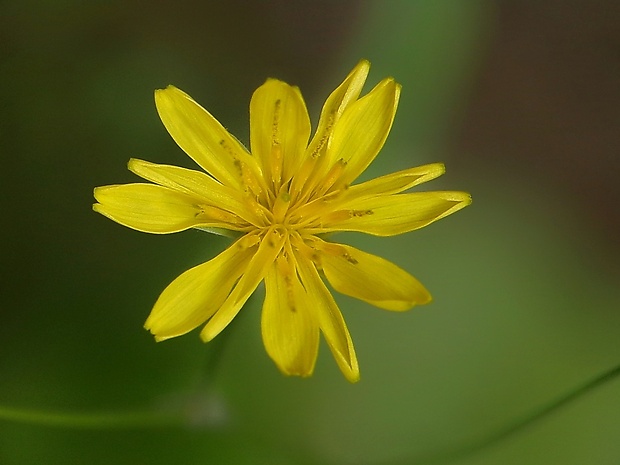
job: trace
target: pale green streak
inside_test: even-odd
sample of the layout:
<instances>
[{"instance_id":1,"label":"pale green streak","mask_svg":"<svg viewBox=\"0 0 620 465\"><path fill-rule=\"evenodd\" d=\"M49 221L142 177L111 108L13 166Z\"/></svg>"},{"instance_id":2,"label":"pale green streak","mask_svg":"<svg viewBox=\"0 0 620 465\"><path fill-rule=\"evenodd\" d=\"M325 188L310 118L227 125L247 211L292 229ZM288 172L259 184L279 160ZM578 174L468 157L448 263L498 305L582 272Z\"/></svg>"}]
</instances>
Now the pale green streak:
<instances>
[{"instance_id":1,"label":"pale green streak","mask_svg":"<svg viewBox=\"0 0 620 465\"><path fill-rule=\"evenodd\" d=\"M0 406L0 420L26 424L53 427L87 429L140 429L173 427L181 425L187 421L179 414L156 412L107 412L95 413L91 412L77 413L32 410L12 408Z\"/></svg>"}]
</instances>

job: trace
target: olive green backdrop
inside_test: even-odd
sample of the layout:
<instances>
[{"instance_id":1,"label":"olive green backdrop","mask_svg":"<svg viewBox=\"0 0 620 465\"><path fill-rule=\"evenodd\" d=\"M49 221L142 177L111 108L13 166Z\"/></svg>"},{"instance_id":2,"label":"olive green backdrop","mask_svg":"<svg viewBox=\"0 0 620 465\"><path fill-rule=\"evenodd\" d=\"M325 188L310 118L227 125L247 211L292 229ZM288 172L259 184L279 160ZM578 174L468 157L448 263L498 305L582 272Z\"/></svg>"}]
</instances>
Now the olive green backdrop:
<instances>
[{"instance_id":1,"label":"olive green backdrop","mask_svg":"<svg viewBox=\"0 0 620 465\"><path fill-rule=\"evenodd\" d=\"M180 412L183 425L102 426L78 427L0 420L0 464L19 464L415 464L490 436L620 362L620 305L617 208L618 132L618 45L617 10L612 3L550 2L541 7L483 1L351 1L179 2L9 0L0 4L0 176L2 227L0 231L0 406L42 412ZM260 289L222 336L208 346L200 342L197 332L159 344L141 327L160 291L181 272L216 255L228 241L195 230L168 236L148 235L124 228L91 211L94 186L135 181L125 166L130 156L193 168L192 162L176 147L157 118L152 90L173 84L189 93L246 144L250 94L269 76L300 86L315 123L323 100L361 57L372 61L369 86L392 74L404 87L394 129L369 176L441 160L447 164L447 175L422 188L471 191L475 202L469 208L423 230L395 238L369 238L351 234L345 240L390 259L419 278L433 293L434 303L404 314L389 313L337 295L356 346L363 378L356 386L344 381L324 344L312 379L283 378L263 350L259 332ZM616 465L620 459L620 381L614 380L503 441L449 464ZM568 42L553 32L565 17L569 24L592 24ZM584 58L558 69L575 54Z\"/></svg>"}]
</instances>

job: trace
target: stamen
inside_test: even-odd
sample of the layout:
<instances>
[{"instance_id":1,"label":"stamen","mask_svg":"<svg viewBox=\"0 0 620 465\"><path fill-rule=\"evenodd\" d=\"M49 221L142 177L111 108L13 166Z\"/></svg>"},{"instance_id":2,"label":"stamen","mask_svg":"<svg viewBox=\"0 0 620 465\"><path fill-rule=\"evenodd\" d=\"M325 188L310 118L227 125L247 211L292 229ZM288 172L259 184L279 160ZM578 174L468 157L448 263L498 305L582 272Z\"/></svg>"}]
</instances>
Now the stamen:
<instances>
[{"instance_id":1,"label":"stamen","mask_svg":"<svg viewBox=\"0 0 620 465\"><path fill-rule=\"evenodd\" d=\"M264 235L263 240L268 242L267 243L270 247L275 248L276 246L276 242L280 242L281 237L285 235L285 242L287 236L288 238L288 233L286 229L277 227L275 226L271 226ZM276 239L273 237L276 236Z\"/></svg>"},{"instance_id":2,"label":"stamen","mask_svg":"<svg viewBox=\"0 0 620 465\"><path fill-rule=\"evenodd\" d=\"M323 182L319 185L317 191L317 195L322 195L330 189L336 182L340 177L342 173L347 165L347 162L341 158L333 165L326 175Z\"/></svg>"},{"instance_id":3,"label":"stamen","mask_svg":"<svg viewBox=\"0 0 620 465\"><path fill-rule=\"evenodd\" d=\"M335 110L332 109L327 117L327 121L324 129L322 130L320 138L314 146L309 154L299 170L295 175L292 182L291 191L294 200L296 201L299 195L302 191L306 191L301 197L301 201L307 201L310 197L312 190L321 180L320 174L324 172L325 158L325 153L334 122L335 118ZM319 136L317 132L315 139Z\"/></svg>"},{"instance_id":4,"label":"stamen","mask_svg":"<svg viewBox=\"0 0 620 465\"><path fill-rule=\"evenodd\" d=\"M348 255L346 249L342 246L338 244L327 242L317 239L315 239L316 248L330 255L337 256L343 256Z\"/></svg>"},{"instance_id":5,"label":"stamen","mask_svg":"<svg viewBox=\"0 0 620 465\"><path fill-rule=\"evenodd\" d=\"M293 279L295 270L292 264L288 261L287 257L282 253L276 260L276 264L278 271L282 276L284 280L286 288L287 303L289 308L292 312L296 312L295 297L293 285Z\"/></svg>"},{"instance_id":6,"label":"stamen","mask_svg":"<svg viewBox=\"0 0 620 465\"><path fill-rule=\"evenodd\" d=\"M276 191L279 189L282 177L283 161L280 139L280 127L279 127L281 108L281 100L277 99L275 102L275 106L273 115L271 145L271 161L270 165L272 181Z\"/></svg>"},{"instance_id":7,"label":"stamen","mask_svg":"<svg viewBox=\"0 0 620 465\"><path fill-rule=\"evenodd\" d=\"M283 159L281 147L278 141L274 140L272 144L271 153L271 170L272 180L275 190L279 189L281 183L282 177L282 167Z\"/></svg>"},{"instance_id":8,"label":"stamen","mask_svg":"<svg viewBox=\"0 0 620 465\"><path fill-rule=\"evenodd\" d=\"M299 195L302 191L308 179L312 173L315 168L316 164L316 159L312 156L308 156L310 157L306 157L298 171L295 174L291 182L291 187L290 191L293 201L296 201Z\"/></svg>"},{"instance_id":9,"label":"stamen","mask_svg":"<svg viewBox=\"0 0 620 465\"><path fill-rule=\"evenodd\" d=\"M255 226L265 226L271 223L273 219L272 213L260 203L250 194L246 194L244 198L245 203L247 204L250 211L256 216L259 224Z\"/></svg>"},{"instance_id":10,"label":"stamen","mask_svg":"<svg viewBox=\"0 0 620 465\"><path fill-rule=\"evenodd\" d=\"M354 218L358 218L374 214L374 210L338 210L332 212L325 216L320 218L320 223L321 225L325 224L342 222Z\"/></svg>"},{"instance_id":11,"label":"stamen","mask_svg":"<svg viewBox=\"0 0 620 465\"><path fill-rule=\"evenodd\" d=\"M327 128L324 132L319 140L319 141L314 149L310 155L312 159L317 159L322 155L323 149L325 146L329 137L329 128Z\"/></svg>"},{"instance_id":12,"label":"stamen","mask_svg":"<svg viewBox=\"0 0 620 465\"><path fill-rule=\"evenodd\" d=\"M313 237L313 242L317 250L333 256L339 256L343 258L351 264L356 265L360 262L356 259L348 253L346 248L342 245L324 241L317 238Z\"/></svg>"},{"instance_id":13,"label":"stamen","mask_svg":"<svg viewBox=\"0 0 620 465\"><path fill-rule=\"evenodd\" d=\"M368 209L370 210L348 210L350 217L360 217L368 215L372 215L374 212L375 211Z\"/></svg>"},{"instance_id":14,"label":"stamen","mask_svg":"<svg viewBox=\"0 0 620 465\"><path fill-rule=\"evenodd\" d=\"M260 182L256 175L245 162L242 161L239 156L226 140L222 139L220 141L220 146L230 155L233 160L233 163L237 170L240 184L246 192L252 193L258 199L261 195L263 190Z\"/></svg>"},{"instance_id":15,"label":"stamen","mask_svg":"<svg viewBox=\"0 0 620 465\"><path fill-rule=\"evenodd\" d=\"M325 203L322 198L319 198L309 202L298 208L292 210L288 222L290 226L298 230L322 215L325 211L324 209Z\"/></svg>"},{"instance_id":16,"label":"stamen","mask_svg":"<svg viewBox=\"0 0 620 465\"><path fill-rule=\"evenodd\" d=\"M317 267L321 268L320 261L320 253L317 249L312 246L307 244L305 240L296 232L291 235L291 240L292 244L299 253L305 258L313 262ZM307 239L311 242L316 242L316 238L309 236Z\"/></svg>"},{"instance_id":17,"label":"stamen","mask_svg":"<svg viewBox=\"0 0 620 465\"><path fill-rule=\"evenodd\" d=\"M255 246L260 242L260 237L256 234L247 234L237 241L236 246L242 250L245 250Z\"/></svg>"},{"instance_id":18,"label":"stamen","mask_svg":"<svg viewBox=\"0 0 620 465\"><path fill-rule=\"evenodd\" d=\"M274 203L272 210L274 217L274 221L277 223L282 223L288 210L290 203L291 199L290 195L286 189L286 186L282 186L278 195Z\"/></svg>"},{"instance_id":19,"label":"stamen","mask_svg":"<svg viewBox=\"0 0 620 465\"><path fill-rule=\"evenodd\" d=\"M206 205L201 205L197 207L201 210L195 214L195 217L201 219L220 222L229 224L234 225L246 225L247 223L238 216L220 208L212 206Z\"/></svg>"},{"instance_id":20,"label":"stamen","mask_svg":"<svg viewBox=\"0 0 620 465\"><path fill-rule=\"evenodd\" d=\"M261 197L262 191L259 181L252 171L248 168L247 164L238 159L235 159L235 165L238 169L244 191L253 195L257 199Z\"/></svg>"}]
</instances>

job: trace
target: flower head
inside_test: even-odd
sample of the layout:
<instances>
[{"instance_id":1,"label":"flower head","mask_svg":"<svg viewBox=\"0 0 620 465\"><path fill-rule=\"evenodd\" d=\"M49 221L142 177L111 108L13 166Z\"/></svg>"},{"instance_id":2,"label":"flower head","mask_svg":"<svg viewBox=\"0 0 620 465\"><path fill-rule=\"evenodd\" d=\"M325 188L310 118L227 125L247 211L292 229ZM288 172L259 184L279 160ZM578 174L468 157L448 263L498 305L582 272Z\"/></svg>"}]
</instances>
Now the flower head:
<instances>
[{"instance_id":1,"label":"flower head","mask_svg":"<svg viewBox=\"0 0 620 465\"><path fill-rule=\"evenodd\" d=\"M359 98L370 64L362 60L328 98L323 107L317 129L312 139L309 116L298 88L270 78L254 92L250 105L250 152L210 114L187 95L173 86L155 92L156 106L163 123L174 140L205 172L131 159L128 169L149 182L96 188L94 210L121 224L148 233L171 233L194 228L222 234L233 233L238 238L218 256L181 274L162 292L144 326L160 341L182 335L204 324L200 334L205 343L218 335L231 321L263 280L266 293L262 309L261 326L265 348L280 370L287 375L311 376L317 356L320 336L322 332L344 376L353 383L359 379L359 370L353 344L340 310L323 280L340 292L387 310L402 311L431 300L430 294L413 276L389 261L350 246L327 241L324 236L332 232L355 231L378 236L390 236L418 229L467 206L472 201L467 193L450 191L402 193L414 186L442 175L445 167L439 163L408 169L364 182L353 183L379 153L393 124L401 87L391 78L384 79L364 97Z\"/></svg>"}]
</instances>

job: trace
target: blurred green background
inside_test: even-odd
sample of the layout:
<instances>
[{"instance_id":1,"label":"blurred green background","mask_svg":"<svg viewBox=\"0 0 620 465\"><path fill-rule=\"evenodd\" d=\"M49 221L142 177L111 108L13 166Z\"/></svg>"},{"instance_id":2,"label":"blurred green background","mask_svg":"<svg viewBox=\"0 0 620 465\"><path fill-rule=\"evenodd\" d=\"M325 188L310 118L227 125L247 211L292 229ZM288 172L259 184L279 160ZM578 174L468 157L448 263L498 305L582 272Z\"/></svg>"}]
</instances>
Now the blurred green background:
<instances>
[{"instance_id":1,"label":"blurred green background","mask_svg":"<svg viewBox=\"0 0 620 465\"><path fill-rule=\"evenodd\" d=\"M0 130L1 178L0 406L66 412L182 411L188 420L183 426L114 429L53 427L0 420L0 464L412 464L487 437L620 362L619 176L620 172L620 4L612 1L337 1L140 1L6 0L0 4ZM208 346L200 342L197 332L158 345L141 327L157 296L175 276L221 251L228 241L195 231L167 236L146 235L120 226L91 211L93 186L135 181L125 164L130 157L190 167L192 163L174 144L157 118L152 91L172 83L190 94L244 142L248 143L248 103L253 90L271 76L300 86L315 124L323 100L362 57L372 61L369 87L390 74L404 86L393 132L369 174L374 175L435 161L445 161L448 174L424 188L471 191L473 206L426 229L395 238L369 238L351 234L338 239L391 259L418 277L434 294L434 304L403 314L388 313L342 296L337 296L355 343L362 371L362 382L348 385L323 344L315 376L306 380L283 378L262 349L259 326L262 295L259 291L225 333ZM620 463L620 380L612 381L520 432L473 455L448 462L463 465L519 464L608 465Z\"/></svg>"}]
</instances>

